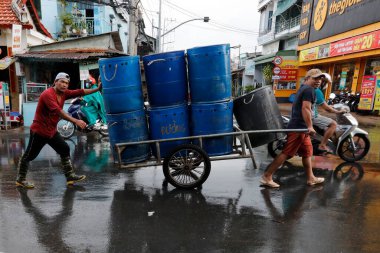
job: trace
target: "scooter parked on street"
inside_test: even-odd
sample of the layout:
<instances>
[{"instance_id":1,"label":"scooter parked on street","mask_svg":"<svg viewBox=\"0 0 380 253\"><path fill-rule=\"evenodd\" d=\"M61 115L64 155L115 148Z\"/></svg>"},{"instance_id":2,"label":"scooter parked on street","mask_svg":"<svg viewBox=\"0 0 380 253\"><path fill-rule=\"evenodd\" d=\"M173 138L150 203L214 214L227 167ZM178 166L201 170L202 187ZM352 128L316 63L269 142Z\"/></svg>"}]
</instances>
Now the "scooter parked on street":
<instances>
[{"instance_id":1,"label":"scooter parked on street","mask_svg":"<svg viewBox=\"0 0 380 253\"><path fill-rule=\"evenodd\" d=\"M333 150L334 154L337 154L342 159L348 162L352 162L360 160L367 155L370 147L370 143L367 132L359 128L357 119L350 114L348 106L341 104L336 104L332 106L337 110L345 110L345 113L337 114L337 121L338 125L334 134L329 140L327 145ZM286 136L268 144L268 152L272 157L276 157L282 150L286 142ZM318 153L318 147L323 137L324 133L323 129L313 126L317 134L311 137L312 141L314 155L325 155L325 153ZM286 116L282 116L285 128L290 120L290 118Z\"/></svg>"},{"instance_id":2,"label":"scooter parked on street","mask_svg":"<svg viewBox=\"0 0 380 253\"><path fill-rule=\"evenodd\" d=\"M86 128L82 129L78 128L76 125L69 121L62 119L58 122L57 126L57 130L65 140L73 136L76 130L86 133L93 131L97 131L103 136L109 136L108 130L108 126L102 122L101 118L98 118L95 124L91 126L87 125ZM79 98L76 98L71 101L71 104L68 110L68 114L76 119L85 121L88 125L87 119L85 115L81 110L81 106L82 107L87 105Z\"/></svg>"}]
</instances>

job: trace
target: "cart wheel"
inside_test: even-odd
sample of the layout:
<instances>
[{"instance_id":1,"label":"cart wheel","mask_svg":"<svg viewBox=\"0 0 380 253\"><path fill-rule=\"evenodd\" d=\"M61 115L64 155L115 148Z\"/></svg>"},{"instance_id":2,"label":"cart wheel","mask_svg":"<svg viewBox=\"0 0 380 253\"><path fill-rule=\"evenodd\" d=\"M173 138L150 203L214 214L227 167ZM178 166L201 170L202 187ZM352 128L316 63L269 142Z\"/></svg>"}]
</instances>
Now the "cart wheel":
<instances>
[{"instance_id":1,"label":"cart wheel","mask_svg":"<svg viewBox=\"0 0 380 253\"><path fill-rule=\"evenodd\" d=\"M202 185L207 179L210 173L211 168L211 164L210 159L205 151L199 147L195 145L189 144L185 144L177 147L171 151L169 156L164 159L163 166L163 172L168 182L174 186L179 188L186 189L191 189Z\"/></svg>"}]
</instances>

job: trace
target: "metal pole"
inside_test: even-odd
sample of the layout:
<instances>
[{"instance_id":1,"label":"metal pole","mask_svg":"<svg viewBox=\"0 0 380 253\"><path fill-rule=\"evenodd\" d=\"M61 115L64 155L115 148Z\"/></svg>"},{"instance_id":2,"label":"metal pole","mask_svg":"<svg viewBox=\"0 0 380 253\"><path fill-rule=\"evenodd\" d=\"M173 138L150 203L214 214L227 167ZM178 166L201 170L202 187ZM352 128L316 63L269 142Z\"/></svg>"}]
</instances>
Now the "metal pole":
<instances>
[{"instance_id":1,"label":"metal pole","mask_svg":"<svg viewBox=\"0 0 380 253\"><path fill-rule=\"evenodd\" d=\"M186 23L197 20L203 20L204 22L208 22L209 20L209 18L207 17L203 17L205 18L199 18L191 19L181 23L173 28L169 30L160 36L162 37L166 35L174 30L180 26Z\"/></svg>"},{"instance_id":2,"label":"metal pole","mask_svg":"<svg viewBox=\"0 0 380 253\"><path fill-rule=\"evenodd\" d=\"M158 24L157 38L156 47L156 53L159 53L161 49L160 50L161 45L161 41L160 43L161 37L161 18L162 4L162 0L159 0L159 8L158 19L159 17Z\"/></svg>"}]
</instances>

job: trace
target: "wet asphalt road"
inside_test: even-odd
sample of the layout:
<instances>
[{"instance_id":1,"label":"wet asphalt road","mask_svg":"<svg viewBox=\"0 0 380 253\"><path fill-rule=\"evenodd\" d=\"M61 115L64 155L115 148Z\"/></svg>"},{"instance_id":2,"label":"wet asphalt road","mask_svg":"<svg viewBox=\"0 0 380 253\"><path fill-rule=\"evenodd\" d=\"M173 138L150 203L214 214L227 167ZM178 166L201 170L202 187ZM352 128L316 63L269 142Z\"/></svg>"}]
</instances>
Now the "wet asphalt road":
<instances>
[{"instance_id":1,"label":"wet asphalt road","mask_svg":"<svg viewBox=\"0 0 380 253\"><path fill-rule=\"evenodd\" d=\"M380 228L380 151L380 127L365 128L370 131L371 151L360 164L346 164L336 157L315 157L312 164L316 174L326 178L325 184L317 187L307 187L299 158L292 158L275 176L282 186L279 191L259 187L259 178L271 159L264 148L255 148L255 156L259 166L259 170L254 170L250 159L230 160L213 162L210 176L201 189L190 191L177 190L170 185L165 186L161 166L119 171L113 164L108 140L99 138L96 133L76 136L69 140L74 164L80 173L84 173L89 177L85 183L70 188L66 188L64 176L60 173L58 157L50 147L45 147L39 157L32 163L28 178L36 184L36 189L27 191L17 190L14 185L17 161L29 139L27 130L0 131L0 252L203 252L378 252L380 248L379 232Z\"/></svg>"}]
</instances>

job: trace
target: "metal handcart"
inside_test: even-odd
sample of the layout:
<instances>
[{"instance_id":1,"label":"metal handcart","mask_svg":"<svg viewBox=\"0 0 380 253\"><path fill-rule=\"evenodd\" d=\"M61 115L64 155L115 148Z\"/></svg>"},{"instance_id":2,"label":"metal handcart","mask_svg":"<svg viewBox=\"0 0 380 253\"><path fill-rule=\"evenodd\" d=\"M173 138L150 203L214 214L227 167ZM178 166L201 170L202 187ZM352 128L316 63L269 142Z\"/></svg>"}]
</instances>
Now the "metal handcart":
<instances>
[{"instance_id":1,"label":"metal handcart","mask_svg":"<svg viewBox=\"0 0 380 253\"><path fill-rule=\"evenodd\" d=\"M211 170L211 161L225 160L245 158L251 158L254 169L258 169L254 156L253 150L249 136L249 134L279 133L294 132L306 132L306 129L286 129L256 130L244 131L234 124L234 132L226 133L202 135L185 137L154 140L150 140L134 142L116 143L114 147L118 158L117 162L120 168L135 168L162 165L164 175L167 181L175 187L185 189L191 189L201 186L207 179ZM154 144L157 150L156 158L154 157L142 162L123 164L121 154L125 150L127 146L146 144ZM233 150L231 154L218 156L210 156L202 148L203 140L207 138L223 137L224 136L233 136ZM181 140L198 141L199 145L189 144L183 144L176 147L171 151L167 157L161 159L160 143L164 142L179 141Z\"/></svg>"}]
</instances>

